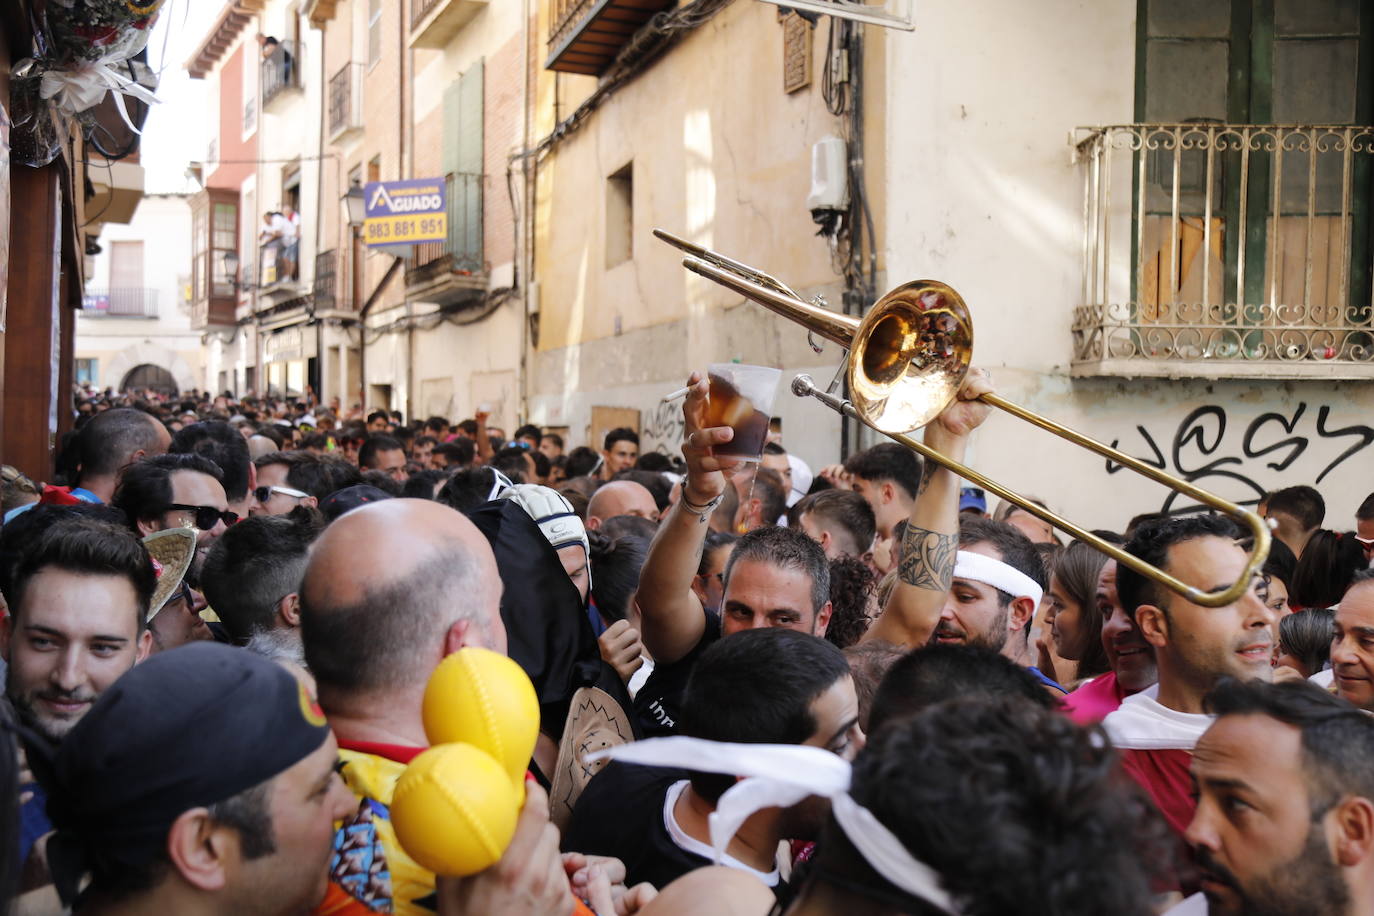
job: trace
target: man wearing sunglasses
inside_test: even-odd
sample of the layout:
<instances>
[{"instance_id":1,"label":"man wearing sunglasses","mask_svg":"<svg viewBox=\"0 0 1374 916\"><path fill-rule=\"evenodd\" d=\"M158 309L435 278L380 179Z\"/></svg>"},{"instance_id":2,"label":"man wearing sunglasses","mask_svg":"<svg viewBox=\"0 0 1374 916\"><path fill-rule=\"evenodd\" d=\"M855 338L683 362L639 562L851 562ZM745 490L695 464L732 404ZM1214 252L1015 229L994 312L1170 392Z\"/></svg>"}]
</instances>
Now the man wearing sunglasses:
<instances>
[{"instance_id":1,"label":"man wearing sunglasses","mask_svg":"<svg viewBox=\"0 0 1374 916\"><path fill-rule=\"evenodd\" d=\"M248 514L255 516L287 514L301 505L314 508L336 488L329 466L322 457L305 452L272 452L255 461L257 486L253 492L254 499Z\"/></svg>"},{"instance_id":2,"label":"man wearing sunglasses","mask_svg":"<svg viewBox=\"0 0 1374 916\"><path fill-rule=\"evenodd\" d=\"M169 454L137 462L126 471L114 498L114 506L122 510L140 537L173 527L189 527L197 530L197 550L187 577L193 585L198 584L201 570L209 550L228 526L237 522L238 516L229 510L219 467L208 459L196 454Z\"/></svg>"}]
</instances>

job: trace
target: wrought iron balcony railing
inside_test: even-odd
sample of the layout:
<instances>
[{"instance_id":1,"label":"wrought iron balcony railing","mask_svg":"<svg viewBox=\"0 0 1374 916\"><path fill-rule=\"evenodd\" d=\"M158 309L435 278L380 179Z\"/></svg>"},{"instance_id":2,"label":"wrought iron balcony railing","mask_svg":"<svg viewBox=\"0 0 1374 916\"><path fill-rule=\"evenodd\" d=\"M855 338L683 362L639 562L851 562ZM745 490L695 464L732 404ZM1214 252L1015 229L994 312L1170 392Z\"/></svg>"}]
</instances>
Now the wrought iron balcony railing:
<instances>
[{"instance_id":1,"label":"wrought iron balcony railing","mask_svg":"<svg viewBox=\"0 0 1374 916\"><path fill-rule=\"evenodd\" d=\"M82 315L88 317L133 318L157 318L159 314L158 309L158 290L147 288L114 288L107 290L91 290L86 292L83 297Z\"/></svg>"},{"instance_id":2,"label":"wrought iron balcony railing","mask_svg":"<svg viewBox=\"0 0 1374 916\"><path fill-rule=\"evenodd\" d=\"M335 248L317 253L315 260L315 265L313 290L314 306L316 311L332 310L346 307L346 301L339 297L337 289L338 276L342 267L340 254Z\"/></svg>"},{"instance_id":3,"label":"wrought iron balcony railing","mask_svg":"<svg viewBox=\"0 0 1374 916\"><path fill-rule=\"evenodd\" d=\"M261 72L262 98L264 108L285 91L301 87L301 64L298 50L293 41L280 41L273 52L261 62Z\"/></svg>"},{"instance_id":4,"label":"wrought iron balcony railing","mask_svg":"<svg viewBox=\"0 0 1374 916\"><path fill-rule=\"evenodd\" d=\"M1374 169L1374 127L1335 125L1243 125L1201 122L1178 124L1139 124L1086 128L1076 147L1083 180L1083 298L1073 320L1073 362L1076 375L1374 376L1374 237L1371 233Z\"/></svg>"},{"instance_id":5,"label":"wrought iron balcony railing","mask_svg":"<svg viewBox=\"0 0 1374 916\"><path fill-rule=\"evenodd\" d=\"M330 78L328 90L328 127L331 140L336 141L352 131L360 130L363 125L363 101L362 97L364 65L360 63L347 63Z\"/></svg>"},{"instance_id":6,"label":"wrought iron balcony railing","mask_svg":"<svg viewBox=\"0 0 1374 916\"><path fill-rule=\"evenodd\" d=\"M447 176L448 224L448 236L445 241L415 245L415 255L409 266L412 272L427 269L464 274L477 274L484 271L482 174L456 173Z\"/></svg>"}]
</instances>

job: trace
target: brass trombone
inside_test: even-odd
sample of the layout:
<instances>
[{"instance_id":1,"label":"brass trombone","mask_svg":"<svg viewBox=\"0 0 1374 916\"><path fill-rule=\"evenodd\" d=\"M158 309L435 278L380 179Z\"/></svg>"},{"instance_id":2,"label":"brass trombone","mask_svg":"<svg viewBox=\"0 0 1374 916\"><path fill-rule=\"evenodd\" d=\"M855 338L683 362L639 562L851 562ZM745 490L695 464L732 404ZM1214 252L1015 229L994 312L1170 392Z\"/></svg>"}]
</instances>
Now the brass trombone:
<instances>
[{"instance_id":1,"label":"brass trombone","mask_svg":"<svg viewBox=\"0 0 1374 916\"><path fill-rule=\"evenodd\" d=\"M880 299L861 320L802 300L793 290L768 274L655 228L655 236L687 253L683 266L848 349L845 371L850 393L848 400L819 389L808 375L797 375L790 386L797 397L813 397L839 412L865 424L971 482L1030 513L1201 606L1218 607L1236 602L1248 589L1268 556L1271 537L1269 526L1258 515L1124 453L992 393L980 400L1178 491L1239 521L1253 535L1253 546L1239 579L1225 590L1209 592L1187 584L989 478L907 434L932 421L955 399L971 363L973 336L971 317L964 301L954 289L939 281L919 280L901 285Z\"/></svg>"}]
</instances>

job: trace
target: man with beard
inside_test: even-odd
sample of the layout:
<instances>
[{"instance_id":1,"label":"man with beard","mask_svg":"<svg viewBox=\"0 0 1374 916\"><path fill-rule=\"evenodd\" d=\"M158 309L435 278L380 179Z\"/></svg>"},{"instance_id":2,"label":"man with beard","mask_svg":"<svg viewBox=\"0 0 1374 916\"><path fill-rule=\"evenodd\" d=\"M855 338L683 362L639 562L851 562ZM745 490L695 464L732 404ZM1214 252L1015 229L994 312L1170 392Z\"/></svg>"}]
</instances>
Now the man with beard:
<instances>
[{"instance_id":1,"label":"man with beard","mask_svg":"<svg viewBox=\"0 0 1374 916\"><path fill-rule=\"evenodd\" d=\"M122 510L140 537L172 527L192 527L197 530L197 550L187 577L193 585L199 585L200 573L209 550L229 526L237 522L239 515L229 510L220 469L215 463L198 454L167 454L135 463L126 470L114 498L114 506Z\"/></svg>"},{"instance_id":2,"label":"man with beard","mask_svg":"<svg viewBox=\"0 0 1374 916\"><path fill-rule=\"evenodd\" d=\"M979 645L998 652L1008 659L1023 666L1049 688L1062 696L1064 689L1030 663L1029 635L1032 619L1047 586L1047 576L1039 552L1025 535L1010 525L984 518L961 516L959 523L959 545L949 589L931 643Z\"/></svg>"},{"instance_id":3,"label":"man with beard","mask_svg":"<svg viewBox=\"0 0 1374 916\"><path fill-rule=\"evenodd\" d=\"M20 550L7 576L4 593L10 612L0 627L0 651L7 661L6 694L24 724L51 742L59 743L111 684L149 654L152 639L144 623L157 580L147 550L130 531L111 522L54 509L44 509L51 517ZM20 854L26 858L34 842L51 829L45 813L46 795L39 789L24 806Z\"/></svg>"},{"instance_id":4,"label":"man with beard","mask_svg":"<svg viewBox=\"0 0 1374 916\"><path fill-rule=\"evenodd\" d=\"M45 780L55 789L51 809L57 830L50 844L53 874L59 895L78 914L164 913L189 914L234 913L301 914L320 901L326 889L334 823L350 812L353 801L337 774L338 748L322 712L292 675L278 665L240 650L207 642L155 657L115 683L65 740Z\"/></svg>"},{"instance_id":5,"label":"man with beard","mask_svg":"<svg viewBox=\"0 0 1374 916\"><path fill-rule=\"evenodd\" d=\"M1275 619L1261 592L1263 580L1257 577L1251 589L1231 606L1212 608L1196 605L1125 566L1117 567L1118 589L1123 607L1132 613L1144 639L1155 648L1159 684L1128 698L1102 722L1109 738L1121 753L1123 768L1145 789L1172 828L1181 836L1196 809L1188 774L1193 746L1212 723L1204 708L1204 698L1222 677L1270 681ZM1246 564L1246 552L1235 542L1235 529L1227 519L1207 514L1157 519L1141 524L1125 547L1128 552L1188 583L1208 591L1220 591L1237 581Z\"/></svg>"},{"instance_id":6,"label":"man with beard","mask_svg":"<svg viewBox=\"0 0 1374 916\"><path fill-rule=\"evenodd\" d=\"M1185 834L1202 874L1203 901L1192 897L1172 912L1218 916L1350 916L1374 912L1374 768L1374 720L1317 687L1302 682L1274 684L1225 680L1207 698L1207 709L1217 717L1193 750L1191 777L1199 803Z\"/></svg>"}]
</instances>

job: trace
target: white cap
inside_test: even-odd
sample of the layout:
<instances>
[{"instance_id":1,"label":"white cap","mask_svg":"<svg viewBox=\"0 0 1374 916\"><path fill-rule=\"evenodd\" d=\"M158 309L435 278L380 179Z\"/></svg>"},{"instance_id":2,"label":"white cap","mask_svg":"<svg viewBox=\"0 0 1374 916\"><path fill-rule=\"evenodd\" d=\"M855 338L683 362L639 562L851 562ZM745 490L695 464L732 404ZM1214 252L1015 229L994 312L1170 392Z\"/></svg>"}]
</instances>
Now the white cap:
<instances>
[{"instance_id":1,"label":"white cap","mask_svg":"<svg viewBox=\"0 0 1374 916\"><path fill-rule=\"evenodd\" d=\"M570 502L558 492L550 488L533 484L519 484L508 488L500 494L498 498L509 499L517 503L535 520L544 536L556 550L576 543L583 547L585 556L590 557L589 543L584 524L576 514Z\"/></svg>"}]
</instances>

